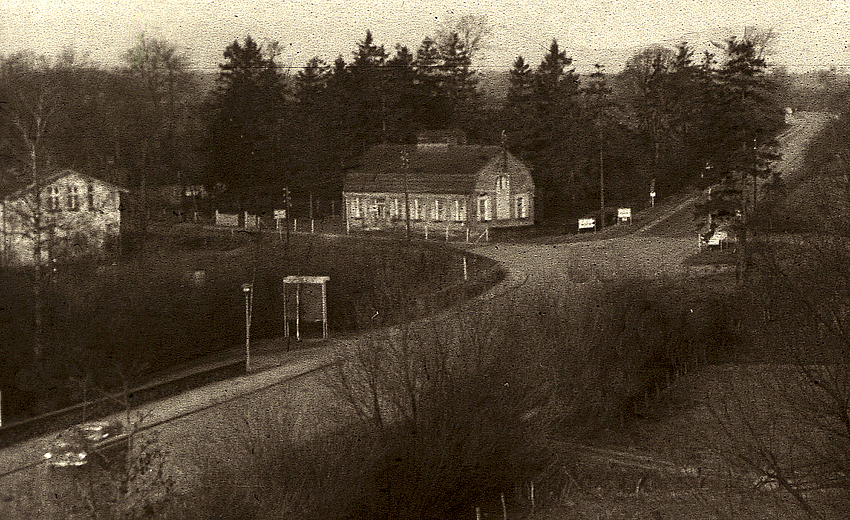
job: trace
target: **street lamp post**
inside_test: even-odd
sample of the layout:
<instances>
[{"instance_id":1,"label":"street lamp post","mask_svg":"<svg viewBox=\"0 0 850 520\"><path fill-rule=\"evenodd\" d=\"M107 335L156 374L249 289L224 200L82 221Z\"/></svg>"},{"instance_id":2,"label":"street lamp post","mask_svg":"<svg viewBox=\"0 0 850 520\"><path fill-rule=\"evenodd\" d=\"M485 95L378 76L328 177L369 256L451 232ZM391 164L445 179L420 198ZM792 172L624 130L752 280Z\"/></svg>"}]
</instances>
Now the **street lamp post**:
<instances>
[{"instance_id":1,"label":"street lamp post","mask_svg":"<svg viewBox=\"0 0 850 520\"><path fill-rule=\"evenodd\" d=\"M409 152L406 150L402 150L401 157L402 164L404 171L404 186L406 222L406 236L408 243L411 239L410 222L408 178L410 162Z\"/></svg>"},{"instance_id":2,"label":"street lamp post","mask_svg":"<svg viewBox=\"0 0 850 520\"><path fill-rule=\"evenodd\" d=\"M247 283L240 286L245 296L245 311L246 337L245 342L246 354L245 367L246 373L250 371L250 332L252 313L252 307L253 285L252 283Z\"/></svg>"}]
</instances>

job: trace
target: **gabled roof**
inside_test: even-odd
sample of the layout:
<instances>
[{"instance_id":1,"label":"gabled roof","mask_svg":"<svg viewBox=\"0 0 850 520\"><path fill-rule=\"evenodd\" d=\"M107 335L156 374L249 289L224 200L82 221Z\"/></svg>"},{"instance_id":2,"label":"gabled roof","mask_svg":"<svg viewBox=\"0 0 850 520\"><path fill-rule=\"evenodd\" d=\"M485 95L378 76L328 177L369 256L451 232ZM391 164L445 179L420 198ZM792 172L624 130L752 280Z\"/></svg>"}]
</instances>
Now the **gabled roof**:
<instances>
[{"instance_id":1,"label":"gabled roof","mask_svg":"<svg viewBox=\"0 0 850 520\"><path fill-rule=\"evenodd\" d=\"M107 185L117 191L128 192L128 190L114 185L112 183L96 177L70 169L61 169L42 178L39 184L43 187L47 186L64 177L71 175L75 175L94 183L99 183ZM23 186L19 184L9 189L5 190L5 193L0 194L4 200L13 199L19 197L35 188L35 183L30 183Z\"/></svg>"},{"instance_id":2,"label":"gabled roof","mask_svg":"<svg viewBox=\"0 0 850 520\"><path fill-rule=\"evenodd\" d=\"M400 193L405 191L405 169L402 162L401 154L403 150L409 151L409 167L407 173L407 191L415 193L453 194L470 194L474 192L477 175L489 161L503 153L503 148L496 146L459 145L417 147L402 145L381 145L373 148L364 155L361 166L350 171L346 177L344 185L344 192L383 192Z\"/></svg>"}]
</instances>

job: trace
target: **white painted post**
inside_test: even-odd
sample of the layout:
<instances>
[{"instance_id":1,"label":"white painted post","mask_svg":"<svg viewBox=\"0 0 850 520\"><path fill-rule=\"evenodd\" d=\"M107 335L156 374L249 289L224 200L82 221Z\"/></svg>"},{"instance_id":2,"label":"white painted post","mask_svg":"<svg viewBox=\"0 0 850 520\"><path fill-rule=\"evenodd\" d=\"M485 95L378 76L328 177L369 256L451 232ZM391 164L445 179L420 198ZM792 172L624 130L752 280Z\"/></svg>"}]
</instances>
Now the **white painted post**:
<instances>
[{"instance_id":1,"label":"white painted post","mask_svg":"<svg viewBox=\"0 0 850 520\"><path fill-rule=\"evenodd\" d=\"M469 243L470 233L470 231L468 227L467 226L466 233L466 243Z\"/></svg>"},{"instance_id":2,"label":"white painted post","mask_svg":"<svg viewBox=\"0 0 850 520\"><path fill-rule=\"evenodd\" d=\"M287 291L286 293L287 284L283 282L283 303L284 325L284 336L288 339L290 334L288 318L287 309Z\"/></svg>"},{"instance_id":3,"label":"white painted post","mask_svg":"<svg viewBox=\"0 0 850 520\"><path fill-rule=\"evenodd\" d=\"M300 290L301 286L300 281L296 286L296 340L300 342Z\"/></svg>"},{"instance_id":4,"label":"white painted post","mask_svg":"<svg viewBox=\"0 0 850 520\"><path fill-rule=\"evenodd\" d=\"M311 219L311 234L314 234L314 219Z\"/></svg>"},{"instance_id":5,"label":"white painted post","mask_svg":"<svg viewBox=\"0 0 850 520\"><path fill-rule=\"evenodd\" d=\"M322 284L322 308L323 330L323 339L327 339L328 335L327 309L326 300L326 284L324 281Z\"/></svg>"},{"instance_id":6,"label":"white painted post","mask_svg":"<svg viewBox=\"0 0 850 520\"><path fill-rule=\"evenodd\" d=\"M489 227L488 227L486 228L485 229L485 242L489 242Z\"/></svg>"},{"instance_id":7,"label":"white painted post","mask_svg":"<svg viewBox=\"0 0 850 520\"><path fill-rule=\"evenodd\" d=\"M429 226L425 225L425 240L428 240L428 227Z\"/></svg>"},{"instance_id":8,"label":"white painted post","mask_svg":"<svg viewBox=\"0 0 850 520\"><path fill-rule=\"evenodd\" d=\"M463 275L464 281L468 281L467 259L464 255L463 260Z\"/></svg>"},{"instance_id":9,"label":"white painted post","mask_svg":"<svg viewBox=\"0 0 850 520\"><path fill-rule=\"evenodd\" d=\"M215 218L214 222L217 227L218 224L218 219L219 212L216 208L215 213Z\"/></svg>"},{"instance_id":10,"label":"white painted post","mask_svg":"<svg viewBox=\"0 0 850 520\"><path fill-rule=\"evenodd\" d=\"M293 218L294 224L294 232L298 233L297 232L297 218L295 218L294 220Z\"/></svg>"},{"instance_id":11,"label":"white painted post","mask_svg":"<svg viewBox=\"0 0 850 520\"><path fill-rule=\"evenodd\" d=\"M476 520L480 520L481 518L480 511L480 507L476 506L475 510L476 514Z\"/></svg>"},{"instance_id":12,"label":"white painted post","mask_svg":"<svg viewBox=\"0 0 850 520\"><path fill-rule=\"evenodd\" d=\"M501 500L503 515L503 520L507 520L507 516L506 503L504 495L504 493L501 493Z\"/></svg>"}]
</instances>

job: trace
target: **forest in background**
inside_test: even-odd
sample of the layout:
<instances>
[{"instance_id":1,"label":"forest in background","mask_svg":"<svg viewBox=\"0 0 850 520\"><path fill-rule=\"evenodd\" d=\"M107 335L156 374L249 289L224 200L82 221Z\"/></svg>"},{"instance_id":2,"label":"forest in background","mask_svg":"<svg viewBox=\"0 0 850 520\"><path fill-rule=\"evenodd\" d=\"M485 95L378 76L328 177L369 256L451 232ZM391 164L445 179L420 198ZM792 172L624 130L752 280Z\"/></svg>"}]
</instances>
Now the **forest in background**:
<instances>
[{"instance_id":1,"label":"forest in background","mask_svg":"<svg viewBox=\"0 0 850 520\"><path fill-rule=\"evenodd\" d=\"M783 108L820 109L842 103L847 79L833 71L798 76L768 66L765 41L756 38L727 41L716 53L699 56L684 42L673 48L650 46L631 57L620 72L610 73L599 65L593 74L580 76L555 39L541 59L518 57L510 71L476 71L475 59L490 31L485 20L469 15L441 25L415 49L397 45L390 51L368 31L349 54L327 63L316 57L294 70L277 62L281 51L275 43L259 43L249 35L225 47L217 74L193 69L186 54L168 41L141 34L120 67L107 69L89 61L83 53L67 49L54 59L23 52L1 58L0 87L4 110L0 114L0 188L31 181L34 172L59 167L75 168L144 193L149 186L202 184L232 204L251 210L250 189L259 186L287 186L328 200L339 196L346 169L357 165L366 149L378 143L411 143L424 130L462 130L471 144L504 144L531 167L537 189L537 220L558 222L599 208L602 197L610 204L636 204L647 197L652 179L661 197L694 182L706 184L731 172L751 168L757 160L748 150L772 145L772 137L783 124Z\"/></svg>"}]
</instances>

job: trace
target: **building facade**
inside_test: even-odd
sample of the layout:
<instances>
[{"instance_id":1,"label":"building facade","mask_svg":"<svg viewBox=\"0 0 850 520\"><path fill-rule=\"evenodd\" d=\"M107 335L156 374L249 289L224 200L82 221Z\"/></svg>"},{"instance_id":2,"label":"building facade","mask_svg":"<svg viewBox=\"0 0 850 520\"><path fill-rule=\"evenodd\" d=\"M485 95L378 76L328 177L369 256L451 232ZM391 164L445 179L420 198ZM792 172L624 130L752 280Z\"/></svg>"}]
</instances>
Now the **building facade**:
<instances>
[{"instance_id":1,"label":"building facade","mask_svg":"<svg viewBox=\"0 0 850 520\"><path fill-rule=\"evenodd\" d=\"M0 245L3 265L10 266L33 265L35 261L34 252L36 241L40 243L41 261L45 262L101 253L110 244L120 240L122 221L122 210L121 197L126 191L106 181L68 169L46 176L40 184L40 200L36 200L35 185L29 185L7 194L0 201Z\"/></svg>"},{"instance_id":2,"label":"building facade","mask_svg":"<svg viewBox=\"0 0 850 520\"><path fill-rule=\"evenodd\" d=\"M502 147L426 142L415 146L395 145L377 146L365 154L362 166L353 170L346 176L343 193L347 221L350 226L368 229L381 229L405 226L409 210L411 226L430 226L457 228L511 227L532 225L534 220L534 187L530 170L520 161Z\"/></svg>"}]
</instances>

